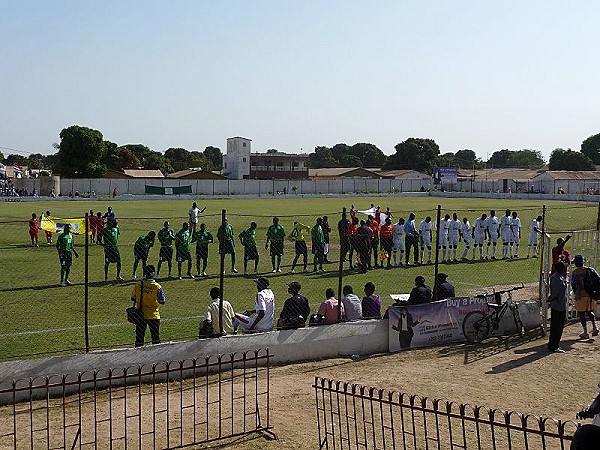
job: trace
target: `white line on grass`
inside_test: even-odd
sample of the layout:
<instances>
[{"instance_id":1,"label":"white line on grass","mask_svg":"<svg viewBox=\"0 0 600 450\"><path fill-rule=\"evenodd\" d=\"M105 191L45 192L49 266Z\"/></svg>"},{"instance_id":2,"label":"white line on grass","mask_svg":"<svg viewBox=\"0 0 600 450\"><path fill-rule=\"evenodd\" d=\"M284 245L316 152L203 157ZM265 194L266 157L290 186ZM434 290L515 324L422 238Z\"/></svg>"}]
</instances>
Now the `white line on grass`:
<instances>
[{"instance_id":1,"label":"white line on grass","mask_svg":"<svg viewBox=\"0 0 600 450\"><path fill-rule=\"evenodd\" d=\"M42 334L57 333L80 330L84 329L83 325L78 327L72 327L58 328L42 330L35 330L12 333L0 334L0 338ZM161 322L177 322L186 321L192 319L198 319L204 317L203 315L201 316L195 316L181 317L161 319ZM89 327L90 329L95 328L100 328L119 327L125 325L131 325L127 322L121 322L119 323L102 324L90 325Z\"/></svg>"}]
</instances>

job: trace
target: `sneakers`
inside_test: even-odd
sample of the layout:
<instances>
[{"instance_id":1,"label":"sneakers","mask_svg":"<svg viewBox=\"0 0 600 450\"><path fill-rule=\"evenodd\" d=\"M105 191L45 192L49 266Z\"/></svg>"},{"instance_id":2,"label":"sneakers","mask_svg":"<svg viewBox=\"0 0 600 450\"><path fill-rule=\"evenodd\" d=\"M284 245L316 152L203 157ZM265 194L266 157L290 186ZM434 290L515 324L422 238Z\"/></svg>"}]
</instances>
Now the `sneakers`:
<instances>
[{"instance_id":1,"label":"sneakers","mask_svg":"<svg viewBox=\"0 0 600 450\"><path fill-rule=\"evenodd\" d=\"M279 267L276 271L277 273L281 273L281 269Z\"/></svg>"},{"instance_id":2,"label":"sneakers","mask_svg":"<svg viewBox=\"0 0 600 450\"><path fill-rule=\"evenodd\" d=\"M204 270L201 275L203 276L207 276L207 274Z\"/></svg>"},{"instance_id":3,"label":"sneakers","mask_svg":"<svg viewBox=\"0 0 600 450\"><path fill-rule=\"evenodd\" d=\"M307 269L304 269L303 273L309 273L311 272Z\"/></svg>"},{"instance_id":4,"label":"sneakers","mask_svg":"<svg viewBox=\"0 0 600 450\"><path fill-rule=\"evenodd\" d=\"M68 285L69 286L73 284L68 280L66 280L64 281L65 285Z\"/></svg>"},{"instance_id":5,"label":"sneakers","mask_svg":"<svg viewBox=\"0 0 600 450\"><path fill-rule=\"evenodd\" d=\"M276 273L277 271L278 270L274 269L273 268L272 273Z\"/></svg>"},{"instance_id":6,"label":"sneakers","mask_svg":"<svg viewBox=\"0 0 600 450\"><path fill-rule=\"evenodd\" d=\"M190 273L188 273L187 276L189 278L194 279L195 277Z\"/></svg>"},{"instance_id":7,"label":"sneakers","mask_svg":"<svg viewBox=\"0 0 600 450\"><path fill-rule=\"evenodd\" d=\"M61 288L62 287L63 287L67 286L66 282L62 281L60 283Z\"/></svg>"},{"instance_id":8,"label":"sneakers","mask_svg":"<svg viewBox=\"0 0 600 450\"><path fill-rule=\"evenodd\" d=\"M232 273L238 273L238 270L234 268L232 269Z\"/></svg>"},{"instance_id":9,"label":"sneakers","mask_svg":"<svg viewBox=\"0 0 600 450\"><path fill-rule=\"evenodd\" d=\"M293 274L297 273L296 272L295 269L291 269L290 273Z\"/></svg>"},{"instance_id":10,"label":"sneakers","mask_svg":"<svg viewBox=\"0 0 600 450\"><path fill-rule=\"evenodd\" d=\"M116 277L116 280L119 281L123 281L124 279L123 277L119 275L119 276Z\"/></svg>"},{"instance_id":11,"label":"sneakers","mask_svg":"<svg viewBox=\"0 0 600 450\"><path fill-rule=\"evenodd\" d=\"M553 352L554 353L565 353L565 350L560 347L556 348Z\"/></svg>"},{"instance_id":12,"label":"sneakers","mask_svg":"<svg viewBox=\"0 0 600 450\"><path fill-rule=\"evenodd\" d=\"M592 335L593 336L598 336L599 332L599 329L597 328L593 330Z\"/></svg>"},{"instance_id":13,"label":"sneakers","mask_svg":"<svg viewBox=\"0 0 600 450\"><path fill-rule=\"evenodd\" d=\"M135 274L132 276L132 280L137 280L137 276Z\"/></svg>"},{"instance_id":14,"label":"sneakers","mask_svg":"<svg viewBox=\"0 0 600 450\"><path fill-rule=\"evenodd\" d=\"M586 332L584 332L579 335L579 337L582 339L589 339L589 334Z\"/></svg>"}]
</instances>

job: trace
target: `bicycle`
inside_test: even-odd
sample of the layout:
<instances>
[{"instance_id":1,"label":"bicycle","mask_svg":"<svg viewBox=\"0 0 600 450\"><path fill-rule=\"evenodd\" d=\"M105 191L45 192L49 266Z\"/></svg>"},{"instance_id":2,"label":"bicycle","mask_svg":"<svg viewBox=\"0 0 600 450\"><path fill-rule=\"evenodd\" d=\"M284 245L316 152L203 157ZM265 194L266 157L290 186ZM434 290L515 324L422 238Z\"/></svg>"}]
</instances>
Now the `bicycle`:
<instances>
[{"instance_id":1,"label":"bicycle","mask_svg":"<svg viewBox=\"0 0 600 450\"><path fill-rule=\"evenodd\" d=\"M463 334L468 342L472 344L481 342L490 336L492 332L498 330L500 322L507 311L510 310L518 332L521 337L525 336L525 330L517 306L514 302L512 296L512 292L524 288L524 284L519 285L503 291L494 291L493 294L496 303L486 303L490 312L478 311L473 311L467 314L464 319L462 325ZM508 298L506 302L502 303L502 294L508 294ZM490 295L484 294L476 297L487 299Z\"/></svg>"}]
</instances>

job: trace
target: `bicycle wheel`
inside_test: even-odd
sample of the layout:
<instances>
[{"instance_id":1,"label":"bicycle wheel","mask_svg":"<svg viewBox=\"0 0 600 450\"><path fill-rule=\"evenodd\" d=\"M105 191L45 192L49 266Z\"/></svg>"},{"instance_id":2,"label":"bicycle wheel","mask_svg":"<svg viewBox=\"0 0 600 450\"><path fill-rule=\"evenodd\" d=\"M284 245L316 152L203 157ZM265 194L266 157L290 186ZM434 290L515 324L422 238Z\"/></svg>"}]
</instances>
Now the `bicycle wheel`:
<instances>
[{"instance_id":1,"label":"bicycle wheel","mask_svg":"<svg viewBox=\"0 0 600 450\"><path fill-rule=\"evenodd\" d=\"M525 328L521 319L520 314L518 310L517 305L513 305L511 309L513 314L514 322L520 337L524 337L525 335Z\"/></svg>"},{"instance_id":2,"label":"bicycle wheel","mask_svg":"<svg viewBox=\"0 0 600 450\"><path fill-rule=\"evenodd\" d=\"M466 315L463 321L462 326L463 333L466 339L470 343L479 343L489 336L491 329L490 321L488 315L480 311L472 311Z\"/></svg>"}]
</instances>

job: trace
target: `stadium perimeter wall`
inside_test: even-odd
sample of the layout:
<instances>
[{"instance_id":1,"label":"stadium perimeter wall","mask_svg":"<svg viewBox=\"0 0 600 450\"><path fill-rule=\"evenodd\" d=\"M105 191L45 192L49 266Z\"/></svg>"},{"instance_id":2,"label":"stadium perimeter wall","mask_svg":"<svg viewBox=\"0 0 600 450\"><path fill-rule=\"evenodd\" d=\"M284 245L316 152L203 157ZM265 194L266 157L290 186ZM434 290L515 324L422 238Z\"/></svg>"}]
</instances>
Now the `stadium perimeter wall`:
<instances>
[{"instance_id":1,"label":"stadium perimeter wall","mask_svg":"<svg viewBox=\"0 0 600 450\"><path fill-rule=\"evenodd\" d=\"M203 358L214 355L269 348L273 356L271 362L277 364L332 358L356 354L365 355L388 352L389 338L388 319L348 322L324 326L242 335L238 335L184 342L176 342L138 348L111 350L30 360L12 361L0 363L0 389L10 389L13 380L28 380L36 377L35 384L43 385L45 381L43 377L57 374L66 375L65 381L75 383L66 386L67 394L79 391L78 374L85 372L82 381L90 380L93 376L93 371L101 371L99 376L106 375L103 371L110 369L120 370L132 367L156 364L193 358ZM530 301L518 304L524 325L528 330L541 326L541 317L538 303ZM500 324L500 334L516 331L511 317L507 313ZM4 397L0 396L0 404L13 402L12 394ZM22 400L28 399L28 391L18 392ZM193 373L184 373L183 377L190 377ZM132 326L132 339L135 330ZM16 386L26 385L22 383Z\"/></svg>"}]
</instances>

